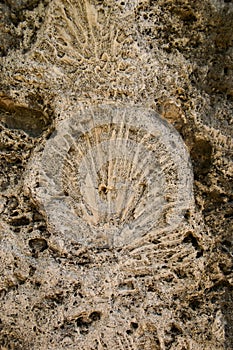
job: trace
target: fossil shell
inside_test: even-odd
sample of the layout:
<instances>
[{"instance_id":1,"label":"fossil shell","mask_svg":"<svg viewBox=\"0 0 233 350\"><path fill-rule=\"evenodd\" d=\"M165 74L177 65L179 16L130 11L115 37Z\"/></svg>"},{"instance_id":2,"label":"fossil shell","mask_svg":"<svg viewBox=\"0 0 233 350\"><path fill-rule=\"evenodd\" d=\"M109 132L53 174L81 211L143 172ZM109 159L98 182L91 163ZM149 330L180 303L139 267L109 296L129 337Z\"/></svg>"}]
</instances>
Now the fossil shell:
<instances>
[{"instance_id":1,"label":"fossil shell","mask_svg":"<svg viewBox=\"0 0 233 350\"><path fill-rule=\"evenodd\" d=\"M176 228L183 218L183 214L193 204L192 185L193 179L189 156L181 138L174 128L153 111L137 107L125 107L99 106L99 107L80 110L69 119L62 123L52 137L47 142L40 163L37 178L39 185L32 190L34 198L43 205L48 217L48 221L53 225L56 231L61 233L65 239L71 239L85 245L110 246L120 247L138 239L148 234Z\"/></svg>"}]
</instances>

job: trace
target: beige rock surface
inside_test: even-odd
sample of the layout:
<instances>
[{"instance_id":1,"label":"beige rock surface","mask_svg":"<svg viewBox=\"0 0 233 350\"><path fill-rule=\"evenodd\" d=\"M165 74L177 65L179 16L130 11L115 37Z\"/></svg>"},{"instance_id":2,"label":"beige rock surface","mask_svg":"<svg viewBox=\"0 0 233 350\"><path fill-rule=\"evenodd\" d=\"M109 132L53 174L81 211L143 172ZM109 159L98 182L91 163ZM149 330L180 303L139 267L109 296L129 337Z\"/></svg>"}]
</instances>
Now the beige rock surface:
<instances>
[{"instance_id":1,"label":"beige rock surface","mask_svg":"<svg viewBox=\"0 0 233 350\"><path fill-rule=\"evenodd\" d=\"M233 50L232 46L233 4L228 0L212 0L189 2L185 0L132 1L104 0L55 0L51 1L7 0L0 4L1 21L0 26L1 77L0 82L1 153L0 300L0 349L89 349L208 350L233 349L232 228L232 146Z\"/></svg>"}]
</instances>

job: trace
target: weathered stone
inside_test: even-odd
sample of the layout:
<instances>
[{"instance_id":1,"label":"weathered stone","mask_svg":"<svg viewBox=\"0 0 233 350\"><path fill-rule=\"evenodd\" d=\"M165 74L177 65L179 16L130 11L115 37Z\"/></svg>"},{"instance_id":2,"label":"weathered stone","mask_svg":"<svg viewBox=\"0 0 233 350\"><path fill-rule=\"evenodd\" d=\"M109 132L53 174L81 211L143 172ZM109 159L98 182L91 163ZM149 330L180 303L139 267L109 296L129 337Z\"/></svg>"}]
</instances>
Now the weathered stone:
<instances>
[{"instance_id":1,"label":"weathered stone","mask_svg":"<svg viewBox=\"0 0 233 350\"><path fill-rule=\"evenodd\" d=\"M0 90L1 143L0 258L0 349L83 349L153 349L160 350L175 349L216 350L233 348L232 325L232 184L232 21L233 7L231 1L215 0L189 2L185 0L167 1L57 0L43 1L7 1L0 5L2 24L0 28L1 69Z\"/></svg>"}]
</instances>

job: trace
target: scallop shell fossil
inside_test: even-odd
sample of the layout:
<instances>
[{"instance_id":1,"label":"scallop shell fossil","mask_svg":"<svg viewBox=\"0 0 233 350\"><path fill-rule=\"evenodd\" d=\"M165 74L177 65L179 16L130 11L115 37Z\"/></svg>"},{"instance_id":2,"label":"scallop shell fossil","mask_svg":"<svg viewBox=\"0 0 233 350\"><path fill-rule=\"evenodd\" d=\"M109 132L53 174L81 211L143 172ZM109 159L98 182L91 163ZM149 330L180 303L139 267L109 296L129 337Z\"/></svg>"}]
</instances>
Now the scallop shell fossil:
<instances>
[{"instance_id":1,"label":"scallop shell fossil","mask_svg":"<svg viewBox=\"0 0 233 350\"><path fill-rule=\"evenodd\" d=\"M153 111L137 107L124 107L100 106L95 108L82 109L59 126L55 134L47 141L39 166L39 174L34 182L40 183L32 189L34 198L43 205L49 221L57 232L61 233L67 239L73 240L85 245L93 244L95 245L121 247L141 238L149 233L155 234L164 230L171 230L177 227L182 220L184 212L191 207L193 202L192 189L192 171L187 151L181 138L174 128Z\"/></svg>"}]
</instances>

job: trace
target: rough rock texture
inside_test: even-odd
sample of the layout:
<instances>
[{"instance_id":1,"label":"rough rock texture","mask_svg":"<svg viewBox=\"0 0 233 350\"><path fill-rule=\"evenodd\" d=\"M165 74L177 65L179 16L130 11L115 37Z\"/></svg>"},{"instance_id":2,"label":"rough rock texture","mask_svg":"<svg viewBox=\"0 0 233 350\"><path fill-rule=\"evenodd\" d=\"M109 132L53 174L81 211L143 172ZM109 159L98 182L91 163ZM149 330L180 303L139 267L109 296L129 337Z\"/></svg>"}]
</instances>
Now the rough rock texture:
<instances>
[{"instance_id":1,"label":"rough rock texture","mask_svg":"<svg viewBox=\"0 0 233 350\"><path fill-rule=\"evenodd\" d=\"M0 29L1 77L0 82L1 156L0 303L0 349L105 349L208 350L233 349L232 229L230 223L232 212L232 151L233 49L232 45L233 5L229 0L199 0L191 2L184 0L135 1L99 0L59 0L49 1L12 0L0 2ZM188 181L186 190L190 195L190 205L185 204L185 210L172 210L177 225L168 230L161 228L160 224L169 222L168 217L155 210L155 222L159 225L142 234L144 226L135 229L131 239L115 244L95 244L95 238L89 245L79 240L84 231L76 232L73 238L55 225L47 206L46 187L50 196L56 179L56 161L53 168L45 161L52 162L49 145L56 143L64 127L73 125L73 142L65 159L61 175L62 193L56 193L62 206L65 200L78 217L84 217L79 206L83 198L90 204L90 197L97 193L103 203L106 199L110 206L106 209L117 228L118 224L111 208L113 186L102 181L94 191L87 179L94 179L101 171L103 164L108 171L113 157L101 162L95 176L91 177L83 164L91 162L91 154L95 154L91 133L97 130L102 117L93 113L94 127L87 136L78 128L85 111L98 109L97 105L107 106L105 111L142 109L141 118L135 117L136 132L118 119L116 130L108 120L100 133L107 141L125 125L122 142L132 135L127 144L123 166L114 166L118 178L127 178L127 169L132 168L130 156L130 142L141 143L141 155L145 155L145 149L158 155L153 168L153 157L148 155L150 172L144 174L139 166L140 189L133 198L133 207L137 213L138 203L148 197L150 179L156 179L165 190L159 194L162 203L174 205L176 193L180 192L179 153L185 148L183 161L184 177L189 166L188 154L190 154L194 179L192 187ZM143 123L147 124L149 110L160 121L157 126L159 133L161 122L175 135L174 127L182 137L175 136L174 153L166 140L163 154L156 142L164 139L151 127L152 138L144 144ZM86 152L81 163L73 157L72 151L81 145ZM95 235L101 220L91 224L90 232ZM37 175L44 171L44 167L50 171L45 180ZM175 189L171 199L167 196L171 182ZM162 166L163 160L168 158L171 180L166 164ZM59 159L59 147L51 151ZM43 188L42 197L38 195L39 188ZM131 181L128 187L138 184ZM81 174L77 181L75 173Z\"/></svg>"}]
</instances>

